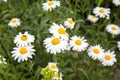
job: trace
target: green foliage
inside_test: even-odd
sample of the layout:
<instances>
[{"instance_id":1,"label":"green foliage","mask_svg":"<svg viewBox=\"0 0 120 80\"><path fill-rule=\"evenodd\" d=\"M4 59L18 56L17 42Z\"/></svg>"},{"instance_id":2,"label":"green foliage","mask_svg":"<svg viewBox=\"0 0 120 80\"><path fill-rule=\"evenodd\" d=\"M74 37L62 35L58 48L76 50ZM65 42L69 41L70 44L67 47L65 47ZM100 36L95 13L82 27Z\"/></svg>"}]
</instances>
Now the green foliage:
<instances>
[{"instance_id":1,"label":"green foliage","mask_svg":"<svg viewBox=\"0 0 120 80\"><path fill-rule=\"evenodd\" d=\"M112 23L119 25L120 25L120 17L119 15L120 11L120 7L117 7L112 4L112 0L61 0L61 5L59 8L55 9L51 12L47 12L43 11L42 7L42 3L43 3L47 0L8 0L8 2L7 3L1 2L0 5L1 6L0 11L0 55L3 55L7 60L7 67L3 68L0 63L0 80L50 80L51 74L54 73L48 69L50 68L44 68L48 63L49 62L55 61L59 63L59 68L63 75L63 80L120 80L120 76L116 73L120 70L120 56L119 52L120 52L117 47L117 43L120 39L120 37L116 36L112 36L112 35L106 32L105 28L107 24ZM48 53L47 53L45 48L43 44L43 40L46 38L51 36L49 33L49 28L52 24L53 23L63 24L66 18L70 18L69 17L73 18L76 22L75 27L73 30L67 29L67 31L70 36L76 35L83 36L87 39L89 44L92 45L100 44L105 50L113 50L117 56L117 63L111 67L104 67L99 61L95 61L88 57L87 52L81 52L81 53L70 51L65 51L64 53L60 53L55 56ZM29 60L25 62L17 63L19 62L14 61L11 55L11 52L15 46L13 42L15 36L20 32L25 32L23 31L28 31L30 34L35 35L35 41L34 45L36 50L34 58ZM94 23L90 23L87 19L87 15L92 14L92 9L97 6L101 6L111 8L111 16L109 20L105 19L100 19L98 22ZM21 22L20 26L16 28L11 28L8 26L9 20L15 17L20 18ZM43 75L41 75L41 73L49 77L43 77Z\"/></svg>"}]
</instances>

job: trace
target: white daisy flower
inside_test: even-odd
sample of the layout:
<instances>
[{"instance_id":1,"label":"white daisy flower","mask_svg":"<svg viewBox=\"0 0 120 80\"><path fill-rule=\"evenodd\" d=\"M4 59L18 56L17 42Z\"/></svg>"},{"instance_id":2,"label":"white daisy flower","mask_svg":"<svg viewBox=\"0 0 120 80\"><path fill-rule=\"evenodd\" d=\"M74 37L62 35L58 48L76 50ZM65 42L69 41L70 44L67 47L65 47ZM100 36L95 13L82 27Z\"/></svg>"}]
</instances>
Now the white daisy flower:
<instances>
[{"instance_id":1,"label":"white daisy flower","mask_svg":"<svg viewBox=\"0 0 120 80\"><path fill-rule=\"evenodd\" d=\"M49 68L53 71L58 72L59 70L57 67L57 63L53 62L49 62L48 65Z\"/></svg>"},{"instance_id":2,"label":"white daisy flower","mask_svg":"<svg viewBox=\"0 0 120 80\"><path fill-rule=\"evenodd\" d=\"M83 38L85 37L76 36L76 35L72 37L71 38L70 43L70 47L71 47L73 51L79 51L80 52L85 51L89 44L86 42L87 40Z\"/></svg>"},{"instance_id":3,"label":"white daisy flower","mask_svg":"<svg viewBox=\"0 0 120 80\"><path fill-rule=\"evenodd\" d=\"M116 57L115 59L116 54L115 56L114 51L112 52L108 51L106 52L105 52L102 59L100 60L104 66L111 66L115 63L113 62L117 62Z\"/></svg>"},{"instance_id":4,"label":"white daisy flower","mask_svg":"<svg viewBox=\"0 0 120 80\"><path fill-rule=\"evenodd\" d=\"M88 49L88 55L94 59L94 60L99 59L101 59L102 58L104 53L104 49L101 49L103 48L99 45L95 45L97 46L90 46Z\"/></svg>"},{"instance_id":5,"label":"white daisy flower","mask_svg":"<svg viewBox=\"0 0 120 80\"><path fill-rule=\"evenodd\" d=\"M119 6L120 4L120 0L112 0L112 1L115 6Z\"/></svg>"},{"instance_id":6,"label":"white daisy flower","mask_svg":"<svg viewBox=\"0 0 120 80\"><path fill-rule=\"evenodd\" d=\"M16 27L20 26L20 19L16 18L12 18L8 24L8 26L12 27Z\"/></svg>"},{"instance_id":7,"label":"white daisy flower","mask_svg":"<svg viewBox=\"0 0 120 80\"><path fill-rule=\"evenodd\" d=\"M120 34L120 27L114 24L110 24L106 26L106 28L107 32L108 32L112 34L116 35Z\"/></svg>"},{"instance_id":8,"label":"white daisy flower","mask_svg":"<svg viewBox=\"0 0 120 80\"><path fill-rule=\"evenodd\" d=\"M75 22L71 19L73 18L68 18L65 22L64 20L64 24L66 27L67 28L73 29L75 24Z\"/></svg>"},{"instance_id":9,"label":"white daisy flower","mask_svg":"<svg viewBox=\"0 0 120 80\"><path fill-rule=\"evenodd\" d=\"M50 26L52 27L49 28L50 33L54 35L53 36L59 37L64 40L68 40L69 35L67 34L66 29L67 28L62 27L64 26L60 24L60 25L53 23L54 24Z\"/></svg>"},{"instance_id":10,"label":"white daisy flower","mask_svg":"<svg viewBox=\"0 0 120 80\"><path fill-rule=\"evenodd\" d=\"M108 16L109 16L110 12L110 9L108 8L99 7L95 7L93 11L93 14L94 12L95 16L99 16L100 18L104 18Z\"/></svg>"},{"instance_id":11,"label":"white daisy flower","mask_svg":"<svg viewBox=\"0 0 120 80\"><path fill-rule=\"evenodd\" d=\"M52 80L62 80L62 74L61 73L59 74L58 72L54 72Z\"/></svg>"},{"instance_id":12,"label":"white daisy flower","mask_svg":"<svg viewBox=\"0 0 120 80\"><path fill-rule=\"evenodd\" d=\"M35 39L33 35L29 34L28 34L27 30L23 35L20 31L19 33L14 39L14 44L15 42L16 46L27 46L31 45L32 41L33 43Z\"/></svg>"},{"instance_id":13,"label":"white daisy flower","mask_svg":"<svg viewBox=\"0 0 120 80\"><path fill-rule=\"evenodd\" d=\"M12 58L13 56L15 61L17 59L18 62L25 61L27 61L29 57L30 58L32 59L32 55L35 55L34 51L35 53L35 49L32 48L35 46L26 46L24 47L16 47L12 49L15 49L11 52L12 54Z\"/></svg>"},{"instance_id":14,"label":"white daisy flower","mask_svg":"<svg viewBox=\"0 0 120 80\"><path fill-rule=\"evenodd\" d=\"M98 21L99 18L93 15L88 15L88 18L87 18L89 21L94 23Z\"/></svg>"},{"instance_id":15,"label":"white daisy flower","mask_svg":"<svg viewBox=\"0 0 120 80\"><path fill-rule=\"evenodd\" d=\"M120 51L120 41L118 41L118 47Z\"/></svg>"},{"instance_id":16,"label":"white daisy flower","mask_svg":"<svg viewBox=\"0 0 120 80\"><path fill-rule=\"evenodd\" d=\"M51 1L47 1L47 2L42 4L43 6L44 11L48 11L48 10L52 11L52 9L56 8L58 6L59 8L60 4L60 1L53 0Z\"/></svg>"},{"instance_id":17,"label":"white daisy flower","mask_svg":"<svg viewBox=\"0 0 120 80\"><path fill-rule=\"evenodd\" d=\"M46 49L48 53L54 54L62 52L65 50L66 50L66 46L68 45L67 41L61 39L57 37L50 37L52 38L47 38L43 41Z\"/></svg>"}]
</instances>

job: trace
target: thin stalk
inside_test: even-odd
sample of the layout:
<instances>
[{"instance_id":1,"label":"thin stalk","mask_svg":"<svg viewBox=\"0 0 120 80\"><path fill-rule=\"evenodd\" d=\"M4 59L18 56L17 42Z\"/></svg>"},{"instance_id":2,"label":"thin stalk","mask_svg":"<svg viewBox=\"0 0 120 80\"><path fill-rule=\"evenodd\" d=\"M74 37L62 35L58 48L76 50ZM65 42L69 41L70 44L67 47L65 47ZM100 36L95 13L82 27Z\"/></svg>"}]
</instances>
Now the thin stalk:
<instances>
[{"instance_id":1,"label":"thin stalk","mask_svg":"<svg viewBox=\"0 0 120 80\"><path fill-rule=\"evenodd\" d=\"M103 1L104 0L99 0L98 4L96 5L101 6L101 4Z\"/></svg>"},{"instance_id":2,"label":"thin stalk","mask_svg":"<svg viewBox=\"0 0 120 80\"><path fill-rule=\"evenodd\" d=\"M57 55L53 55L53 62L57 62Z\"/></svg>"},{"instance_id":3,"label":"thin stalk","mask_svg":"<svg viewBox=\"0 0 120 80\"><path fill-rule=\"evenodd\" d=\"M55 18L54 13L52 10L51 15L53 22L55 22Z\"/></svg>"},{"instance_id":4,"label":"thin stalk","mask_svg":"<svg viewBox=\"0 0 120 80\"><path fill-rule=\"evenodd\" d=\"M75 0L74 12L74 20L76 20L76 12L77 14L76 9L78 0Z\"/></svg>"},{"instance_id":5,"label":"thin stalk","mask_svg":"<svg viewBox=\"0 0 120 80\"><path fill-rule=\"evenodd\" d=\"M14 10L10 2L9 1L8 5L10 9L9 11L10 11L12 16L14 17Z\"/></svg>"},{"instance_id":6,"label":"thin stalk","mask_svg":"<svg viewBox=\"0 0 120 80\"><path fill-rule=\"evenodd\" d=\"M24 0L22 0L24 5L25 9L27 9L27 2Z\"/></svg>"}]
</instances>

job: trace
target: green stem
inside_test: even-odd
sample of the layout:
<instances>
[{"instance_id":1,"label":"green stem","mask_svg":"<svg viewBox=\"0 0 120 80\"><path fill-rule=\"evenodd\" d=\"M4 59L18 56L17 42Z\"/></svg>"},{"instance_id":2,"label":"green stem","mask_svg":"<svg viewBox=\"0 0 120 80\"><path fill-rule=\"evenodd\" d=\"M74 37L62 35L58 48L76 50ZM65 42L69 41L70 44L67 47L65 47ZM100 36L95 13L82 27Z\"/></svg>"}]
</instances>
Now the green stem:
<instances>
[{"instance_id":1,"label":"green stem","mask_svg":"<svg viewBox=\"0 0 120 80\"><path fill-rule=\"evenodd\" d=\"M84 23L85 21L81 19L79 20L77 20L76 23L82 23L80 22Z\"/></svg>"},{"instance_id":2,"label":"green stem","mask_svg":"<svg viewBox=\"0 0 120 80\"><path fill-rule=\"evenodd\" d=\"M112 39L116 38L115 37L114 33L113 35L112 33Z\"/></svg>"},{"instance_id":3,"label":"green stem","mask_svg":"<svg viewBox=\"0 0 120 80\"><path fill-rule=\"evenodd\" d=\"M17 74L13 76L15 77L13 78L16 80L17 80L18 77L16 76L18 74L17 73L16 71L18 70L15 70L15 68L14 64L11 64L10 66L12 71L14 71L12 72L14 73L12 74Z\"/></svg>"},{"instance_id":4,"label":"green stem","mask_svg":"<svg viewBox=\"0 0 120 80\"><path fill-rule=\"evenodd\" d=\"M102 0L98 0L97 6L101 6L101 3L104 1Z\"/></svg>"},{"instance_id":5,"label":"green stem","mask_svg":"<svg viewBox=\"0 0 120 80\"><path fill-rule=\"evenodd\" d=\"M76 20L76 12L77 14L76 9L78 0L75 0L74 12L74 20Z\"/></svg>"},{"instance_id":6,"label":"green stem","mask_svg":"<svg viewBox=\"0 0 120 80\"><path fill-rule=\"evenodd\" d=\"M50 21L52 18L52 22L56 22L55 21L54 15L52 10L50 13L49 11L50 15Z\"/></svg>"},{"instance_id":7,"label":"green stem","mask_svg":"<svg viewBox=\"0 0 120 80\"><path fill-rule=\"evenodd\" d=\"M14 10L10 2L9 1L9 5L8 3L10 9L12 10L8 10L11 12L12 17L14 17Z\"/></svg>"},{"instance_id":8,"label":"green stem","mask_svg":"<svg viewBox=\"0 0 120 80\"><path fill-rule=\"evenodd\" d=\"M57 54L56 54L54 55L53 56L53 62L57 62Z\"/></svg>"},{"instance_id":9,"label":"green stem","mask_svg":"<svg viewBox=\"0 0 120 80\"><path fill-rule=\"evenodd\" d=\"M24 5L24 8L27 9L27 2L24 0L22 0Z\"/></svg>"}]
</instances>

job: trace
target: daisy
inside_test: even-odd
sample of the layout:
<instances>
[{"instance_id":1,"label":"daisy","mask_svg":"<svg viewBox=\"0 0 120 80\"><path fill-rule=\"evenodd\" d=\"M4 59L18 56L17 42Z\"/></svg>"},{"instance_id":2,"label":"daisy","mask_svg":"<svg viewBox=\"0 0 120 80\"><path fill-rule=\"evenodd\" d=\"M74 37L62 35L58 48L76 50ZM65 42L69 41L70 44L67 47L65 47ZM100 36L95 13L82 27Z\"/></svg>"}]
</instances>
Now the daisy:
<instances>
[{"instance_id":1,"label":"daisy","mask_svg":"<svg viewBox=\"0 0 120 80\"><path fill-rule=\"evenodd\" d=\"M16 47L12 49L15 49L11 52L12 54L12 58L13 56L15 61L17 59L18 62L25 61L27 61L29 57L30 58L32 59L32 55L35 55L34 51L35 53L35 49L32 48L35 46L27 46L25 47Z\"/></svg>"},{"instance_id":2,"label":"daisy","mask_svg":"<svg viewBox=\"0 0 120 80\"><path fill-rule=\"evenodd\" d=\"M93 14L94 12L95 16L99 16L100 18L104 18L108 16L109 16L110 12L110 9L108 8L99 7L95 7L93 11Z\"/></svg>"},{"instance_id":3,"label":"daisy","mask_svg":"<svg viewBox=\"0 0 120 80\"><path fill-rule=\"evenodd\" d=\"M103 48L99 45L94 45L96 46L90 46L88 49L88 55L94 59L94 60L98 59L102 59L100 58L102 57L104 53L104 49L101 49Z\"/></svg>"},{"instance_id":4,"label":"daisy","mask_svg":"<svg viewBox=\"0 0 120 80\"><path fill-rule=\"evenodd\" d=\"M19 33L14 39L14 44L15 42L17 46L26 46L31 45L32 41L33 43L35 39L33 35L29 34L28 34L27 30L23 35L20 31Z\"/></svg>"},{"instance_id":5,"label":"daisy","mask_svg":"<svg viewBox=\"0 0 120 80\"><path fill-rule=\"evenodd\" d=\"M52 80L62 80L62 74L61 73L59 74L58 72L54 72Z\"/></svg>"},{"instance_id":6,"label":"daisy","mask_svg":"<svg viewBox=\"0 0 120 80\"><path fill-rule=\"evenodd\" d=\"M57 37L54 37L54 36L50 38L47 38L43 41L46 49L48 53L53 54L59 53L64 51L65 49L66 51L66 46L68 45L67 41L61 39Z\"/></svg>"},{"instance_id":7,"label":"daisy","mask_svg":"<svg viewBox=\"0 0 120 80\"><path fill-rule=\"evenodd\" d=\"M8 26L12 27L16 27L20 26L20 19L16 18L12 18L8 24Z\"/></svg>"},{"instance_id":8,"label":"daisy","mask_svg":"<svg viewBox=\"0 0 120 80\"><path fill-rule=\"evenodd\" d=\"M120 41L118 41L118 47L120 51Z\"/></svg>"},{"instance_id":9,"label":"daisy","mask_svg":"<svg viewBox=\"0 0 120 80\"><path fill-rule=\"evenodd\" d=\"M116 57L115 59L116 54L115 56L114 51L112 52L108 51L106 52L105 52L102 59L100 60L104 66L111 66L115 63L113 62L117 62Z\"/></svg>"},{"instance_id":10,"label":"daisy","mask_svg":"<svg viewBox=\"0 0 120 80\"><path fill-rule=\"evenodd\" d=\"M49 68L53 71L58 72L59 71L57 67L57 63L53 62L49 62L48 65Z\"/></svg>"},{"instance_id":11,"label":"daisy","mask_svg":"<svg viewBox=\"0 0 120 80\"><path fill-rule=\"evenodd\" d=\"M53 23L54 24L50 26L52 27L49 28L50 33L54 35L53 36L59 37L64 40L68 40L68 36L69 36L66 31L66 27L65 29L60 23L60 25Z\"/></svg>"},{"instance_id":12,"label":"daisy","mask_svg":"<svg viewBox=\"0 0 120 80\"><path fill-rule=\"evenodd\" d=\"M60 1L53 0L51 1L46 1L48 2L41 4L43 5L43 9L44 11L48 11L48 10L52 11L52 9L56 8L58 6L59 8L60 4Z\"/></svg>"},{"instance_id":13,"label":"daisy","mask_svg":"<svg viewBox=\"0 0 120 80\"><path fill-rule=\"evenodd\" d=\"M119 6L120 4L120 0L112 0L112 1L115 6Z\"/></svg>"},{"instance_id":14,"label":"daisy","mask_svg":"<svg viewBox=\"0 0 120 80\"><path fill-rule=\"evenodd\" d=\"M73 18L68 18L65 22L64 20L64 24L66 27L67 28L73 29L75 24L75 22L71 19Z\"/></svg>"},{"instance_id":15,"label":"daisy","mask_svg":"<svg viewBox=\"0 0 120 80\"><path fill-rule=\"evenodd\" d=\"M73 51L79 51L80 52L85 51L89 44L86 42L87 40L83 38L85 37L76 36L76 35L72 37L71 38L70 43L70 47L71 47Z\"/></svg>"},{"instance_id":16,"label":"daisy","mask_svg":"<svg viewBox=\"0 0 120 80\"><path fill-rule=\"evenodd\" d=\"M94 23L98 21L99 18L93 15L88 15L88 19L89 21Z\"/></svg>"},{"instance_id":17,"label":"daisy","mask_svg":"<svg viewBox=\"0 0 120 80\"><path fill-rule=\"evenodd\" d=\"M106 28L107 32L108 32L112 34L116 35L120 34L120 27L114 24L109 24L109 26L108 24Z\"/></svg>"}]
</instances>

